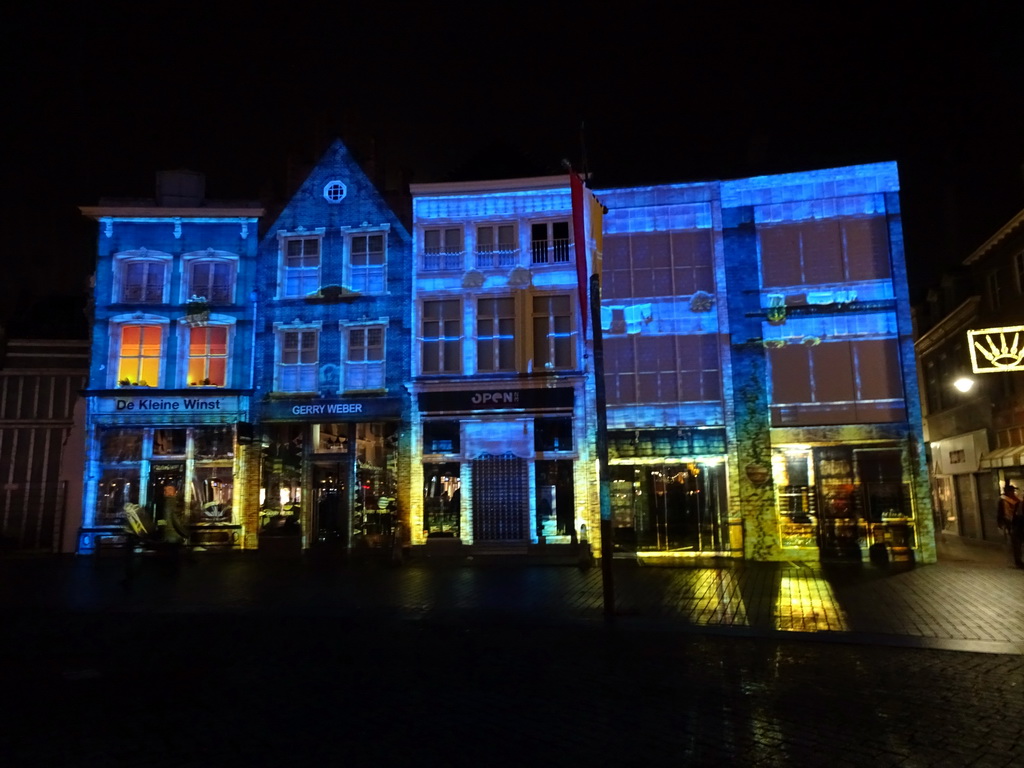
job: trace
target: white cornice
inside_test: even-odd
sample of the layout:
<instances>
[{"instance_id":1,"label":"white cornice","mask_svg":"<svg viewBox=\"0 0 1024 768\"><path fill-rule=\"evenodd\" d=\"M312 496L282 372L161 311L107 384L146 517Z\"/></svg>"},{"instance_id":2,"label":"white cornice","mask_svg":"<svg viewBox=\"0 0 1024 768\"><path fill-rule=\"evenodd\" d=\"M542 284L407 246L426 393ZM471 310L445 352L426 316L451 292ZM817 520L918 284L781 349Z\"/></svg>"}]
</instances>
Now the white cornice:
<instances>
[{"instance_id":1,"label":"white cornice","mask_svg":"<svg viewBox=\"0 0 1024 768\"><path fill-rule=\"evenodd\" d=\"M569 177L567 173L560 175L496 180L428 183L410 184L410 192L415 197L442 195L454 195L472 193L501 192L565 188L569 188Z\"/></svg>"},{"instance_id":2,"label":"white cornice","mask_svg":"<svg viewBox=\"0 0 1024 768\"><path fill-rule=\"evenodd\" d=\"M200 208L190 207L186 208L151 206L81 206L79 209L83 215L96 219L111 218L138 221L172 219L224 219L249 220L261 217L264 213L264 208L232 207L206 207Z\"/></svg>"}]
</instances>

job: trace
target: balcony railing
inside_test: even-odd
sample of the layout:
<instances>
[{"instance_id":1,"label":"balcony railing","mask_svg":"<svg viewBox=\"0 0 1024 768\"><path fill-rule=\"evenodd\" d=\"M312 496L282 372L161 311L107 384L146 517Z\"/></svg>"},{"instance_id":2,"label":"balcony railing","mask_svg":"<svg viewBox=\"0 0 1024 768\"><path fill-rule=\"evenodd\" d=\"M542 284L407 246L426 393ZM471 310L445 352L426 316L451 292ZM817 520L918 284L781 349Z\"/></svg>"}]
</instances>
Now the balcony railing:
<instances>
[{"instance_id":1,"label":"balcony railing","mask_svg":"<svg viewBox=\"0 0 1024 768\"><path fill-rule=\"evenodd\" d=\"M476 268L482 269L509 268L517 266L519 262L519 252L518 248L509 248L505 249L501 248L481 248L476 251Z\"/></svg>"},{"instance_id":2,"label":"balcony railing","mask_svg":"<svg viewBox=\"0 0 1024 768\"><path fill-rule=\"evenodd\" d=\"M531 242L532 264L549 264L568 263L571 259L570 255L571 249L571 239L535 240Z\"/></svg>"},{"instance_id":3,"label":"balcony railing","mask_svg":"<svg viewBox=\"0 0 1024 768\"><path fill-rule=\"evenodd\" d=\"M463 269L463 251L449 251L441 249L425 248L423 254L423 271L454 271Z\"/></svg>"}]
</instances>

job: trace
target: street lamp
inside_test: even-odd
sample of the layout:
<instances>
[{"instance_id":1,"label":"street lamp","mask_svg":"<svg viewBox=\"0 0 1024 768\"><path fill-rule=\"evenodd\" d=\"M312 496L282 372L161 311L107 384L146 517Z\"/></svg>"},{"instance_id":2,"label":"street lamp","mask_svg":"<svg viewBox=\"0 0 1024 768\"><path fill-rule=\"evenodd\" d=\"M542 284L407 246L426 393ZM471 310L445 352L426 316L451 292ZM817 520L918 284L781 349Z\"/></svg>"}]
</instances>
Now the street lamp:
<instances>
[{"instance_id":1,"label":"street lamp","mask_svg":"<svg viewBox=\"0 0 1024 768\"><path fill-rule=\"evenodd\" d=\"M973 387L975 382L971 377L962 376L953 381L953 386L962 393L968 393Z\"/></svg>"}]
</instances>

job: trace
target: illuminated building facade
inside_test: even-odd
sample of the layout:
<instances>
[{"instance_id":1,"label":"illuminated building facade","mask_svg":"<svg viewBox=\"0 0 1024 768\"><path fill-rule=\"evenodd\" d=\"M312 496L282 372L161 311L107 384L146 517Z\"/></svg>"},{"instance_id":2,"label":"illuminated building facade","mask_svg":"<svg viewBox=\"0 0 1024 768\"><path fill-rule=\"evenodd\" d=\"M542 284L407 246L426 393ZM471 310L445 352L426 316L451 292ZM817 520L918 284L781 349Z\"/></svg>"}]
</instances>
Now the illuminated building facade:
<instances>
[{"instance_id":1,"label":"illuminated building facade","mask_svg":"<svg viewBox=\"0 0 1024 768\"><path fill-rule=\"evenodd\" d=\"M87 404L82 524L77 549L85 554L119 539L123 529L125 504L136 504L149 513L156 524L165 528L169 509L185 511L191 545L213 548L236 548L255 543L256 503L250 497L251 466L246 459L252 452L244 426L250 421L254 324L252 293L261 210L256 203L221 203L204 199L204 179L200 174L175 172L158 174L156 200L105 201L81 211L99 223L93 296L92 359L85 396Z\"/></svg>"},{"instance_id":2,"label":"illuminated building facade","mask_svg":"<svg viewBox=\"0 0 1024 768\"><path fill-rule=\"evenodd\" d=\"M918 315L919 336L916 343L924 405L924 430L930 449L933 501L939 530L944 534L1002 543L1004 536L996 525L995 509L1004 482L1024 487L1024 332L1021 308L1024 297L1024 210L997 231L964 261L961 274L948 276L929 292L927 304Z\"/></svg>"},{"instance_id":3,"label":"illuminated building facade","mask_svg":"<svg viewBox=\"0 0 1024 768\"><path fill-rule=\"evenodd\" d=\"M934 537L923 446L896 169L892 162L722 182L720 243L726 282L717 295L728 304L728 376L724 384L728 425L734 438L729 454L730 514L742 518L744 555L751 559L888 558L935 561Z\"/></svg>"},{"instance_id":4,"label":"illuminated building facade","mask_svg":"<svg viewBox=\"0 0 1024 768\"><path fill-rule=\"evenodd\" d=\"M598 190L605 214L601 308L614 548L646 557L716 554L762 560L885 557L934 561L934 540L923 454L895 164L880 164L721 182ZM478 550L527 551L533 545L587 540L598 545L593 367L577 301L567 178L413 185L414 245L412 392L411 524L413 543L430 547L454 540Z\"/></svg>"},{"instance_id":5,"label":"illuminated building facade","mask_svg":"<svg viewBox=\"0 0 1024 768\"><path fill-rule=\"evenodd\" d=\"M569 182L567 175L503 181L416 185L412 186L414 227L412 385L411 429L413 449L410 477L412 543L436 550L471 544L475 551L527 552L532 544L570 545L596 533L600 522L593 464L594 414L592 381L588 386L573 244Z\"/></svg>"},{"instance_id":6,"label":"illuminated building facade","mask_svg":"<svg viewBox=\"0 0 1024 768\"><path fill-rule=\"evenodd\" d=\"M265 549L290 539L297 546L345 550L393 543L397 525L407 516L408 502L406 429L411 332L409 322L411 236L340 140L333 143L261 238L257 279L258 306L255 407L262 452L259 489L260 547Z\"/></svg>"}]
</instances>

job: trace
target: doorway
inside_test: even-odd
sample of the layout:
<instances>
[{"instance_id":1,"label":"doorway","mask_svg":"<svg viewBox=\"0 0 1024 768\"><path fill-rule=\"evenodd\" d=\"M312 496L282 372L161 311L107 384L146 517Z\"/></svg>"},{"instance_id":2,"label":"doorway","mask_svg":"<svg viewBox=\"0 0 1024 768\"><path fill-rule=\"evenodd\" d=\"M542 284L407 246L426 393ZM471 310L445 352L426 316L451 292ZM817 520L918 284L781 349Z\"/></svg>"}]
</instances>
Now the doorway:
<instances>
[{"instance_id":1,"label":"doorway","mask_svg":"<svg viewBox=\"0 0 1024 768\"><path fill-rule=\"evenodd\" d=\"M348 547L350 539L350 508L349 503L351 483L350 479L351 465L349 461L320 461L314 463L312 469L312 528L316 533L315 544L325 546Z\"/></svg>"}]
</instances>

